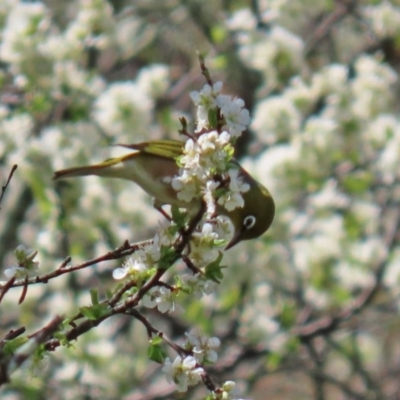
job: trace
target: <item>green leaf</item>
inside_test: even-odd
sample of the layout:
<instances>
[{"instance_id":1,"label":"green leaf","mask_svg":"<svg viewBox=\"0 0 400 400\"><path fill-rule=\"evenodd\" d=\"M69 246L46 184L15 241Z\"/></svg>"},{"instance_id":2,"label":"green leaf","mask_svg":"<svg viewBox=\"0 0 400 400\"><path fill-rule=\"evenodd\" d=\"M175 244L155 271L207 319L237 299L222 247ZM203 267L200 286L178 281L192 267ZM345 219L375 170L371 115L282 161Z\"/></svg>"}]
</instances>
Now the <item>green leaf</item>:
<instances>
[{"instance_id":1,"label":"green leaf","mask_svg":"<svg viewBox=\"0 0 400 400\"><path fill-rule=\"evenodd\" d=\"M4 346L2 348L2 357L5 355L10 355L14 354L17 349L24 344L29 340L27 337L17 337L17 338L10 340L6 341Z\"/></svg>"},{"instance_id":2,"label":"green leaf","mask_svg":"<svg viewBox=\"0 0 400 400\"><path fill-rule=\"evenodd\" d=\"M344 225L349 239L356 239L361 235L363 227L356 215L355 216L353 212L348 212L344 214Z\"/></svg>"},{"instance_id":3,"label":"green leaf","mask_svg":"<svg viewBox=\"0 0 400 400\"><path fill-rule=\"evenodd\" d=\"M300 339L296 337L292 337L288 339L286 346L287 351L294 354L298 350L301 345Z\"/></svg>"},{"instance_id":4,"label":"green leaf","mask_svg":"<svg viewBox=\"0 0 400 400\"><path fill-rule=\"evenodd\" d=\"M210 128L217 128L218 124L218 110L216 109L209 109L208 114L208 120Z\"/></svg>"},{"instance_id":5,"label":"green leaf","mask_svg":"<svg viewBox=\"0 0 400 400\"><path fill-rule=\"evenodd\" d=\"M333 286L335 281L334 276L334 259L327 259L310 265L311 276L310 280L310 284L319 290L325 290L329 289L331 290Z\"/></svg>"},{"instance_id":6,"label":"green leaf","mask_svg":"<svg viewBox=\"0 0 400 400\"><path fill-rule=\"evenodd\" d=\"M153 345L158 345L162 343L163 341L162 337L157 335L157 336L152 337L151 341L150 339L150 344Z\"/></svg>"},{"instance_id":7,"label":"green leaf","mask_svg":"<svg viewBox=\"0 0 400 400\"><path fill-rule=\"evenodd\" d=\"M349 193L356 194L364 193L371 188L374 178L371 173L363 171L355 174L346 176L343 180L343 184L345 188Z\"/></svg>"},{"instance_id":8,"label":"green leaf","mask_svg":"<svg viewBox=\"0 0 400 400\"><path fill-rule=\"evenodd\" d=\"M109 312L108 308L106 304L96 304L98 305L90 306L91 307L86 306L82 307L79 309L80 311L87 319L92 320L96 320L108 314Z\"/></svg>"},{"instance_id":9,"label":"green leaf","mask_svg":"<svg viewBox=\"0 0 400 400\"><path fill-rule=\"evenodd\" d=\"M350 301L352 297L351 292L346 288L341 286L337 286L330 290L331 291L333 303L335 305L341 306L341 305L345 304Z\"/></svg>"},{"instance_id":10,"label":"green leaf","mask_svg":"<svg viewBox=\"0 0 400 400\"><path fill-rule=\"evenodd\" d=\"M286 329L288 329L293 326L296 321L296 309L294 305L284 304L284 305L281 312L279 316L279 320L282 327Z\"/></svg>"},{"instance_id":11,"label":"green leaf","mask_svg":"<svg viewBox=\"0 0 400 400\"><path fill-rule=\"evenodd\" d=\"M230 160L233 158L235 151L234 146L231 145L233 144L228 143L224 148L224 150L227 154L227 159ZM235 163L230 161L228 164L229 168L227 169L238 169L238 165Z\"/></svg>"},{"instance_id":12,"label":"green leaf","mask_svg":"<svg viewBox=\"0 0 400 400\"><path fill-rule=\"evenodd\" d=\"M98 295L98 291L95 289L91 289L90 292L92 304L95 305L99 304Z\"/></svg>"},{"instance_id":13,"label":"green leaf","mask_svg":"<svg viewBox=\"0 0 400 400\"><path fill-rule=\"evenodd\" d=\"M266 363L269 370L273 370L277 369L280 365L283 359L282 355L276 352L272 353L270 353L267 357L267 363Z\"/></svg>"},{"instance_id":14,"label":"green leaf","mask_svg":"<svg viewBox=\"0 0 400 400\"><path fill-rule=\"evenodd\" d=\"M67 338L65 333L57 332L55 332L53 336L57 339L59 340L61 345L67 347L67 348L72 347L73 347L73 345Z\"/></svg>"},{"instance_id":15,"label":"green leaf","mask_svg":"<svg viewBox=\"0 0 400 400\"><path fill-rule=\"evenodd\" d=\"M178 229L183 228L186 222L187 212L181 210L178 206L174 205L172 205L171 208L172 219L175 223Z\"/></svg>"},{"instance_id":16,"label":"green leaf","mask_svg":"<svg viewBox=\"0 0 400 400\"><path fill-rule=\"evenodd\" d=\"M176 260L177 259L177 255L174 248L163 246L161 248L161 254L160 259L158 263L158 269L162 269L165 270L170 268Z\"/></svg>"},{"instance_id":17,"label":"green leaf","mask_svg":"<svg viewBox=\"0 0 400 400\"><path fill-rule=\"evenodd\" d=\"M36 92L33 92L27 107L28 112L35 114L42 114L47 112L51 109L52 105L50 98L45 94L44 93L39 91L34 91Z\"/></svg>"},{"instance_id":18,"label":"green leaf","mask_svg":"<svg viewBox=\"0 0 400 400\"><path fill-rule=\"evenodd\" d=\"M216 25L212 27L211 32L211 36L215 44L221 43L226 40L227 36L227 29L226 31L225 25L220 24L216 24Z\"/></svg>"},{"instance_id":19,"label":"green leaf","mask_svg":"<svg viewBox=\"0 0 400 400\"><path fill-rule=\"evenodd\" d=\"M159 344L154 344L150 343L150 345L148 349L148 355L149 359L158 363L162 364L164 361L167 355L166 353Z\"/></svg>"},{"instance_id":20,"label":"green leaf","mask_svg":"<svg viewBox=\"0 0 400 400\"><path fill-rule=\"evenodd\" d=\"M223 278L223 276L222 269L227 267L225 266L221 266L221 261L223 257L223 253L219 251L219 255L217 259L213 262L209 264L205 267L205 275L208 279L212 280L217 283L221 283L220 282Z\"/></svg>"}]
</instances>

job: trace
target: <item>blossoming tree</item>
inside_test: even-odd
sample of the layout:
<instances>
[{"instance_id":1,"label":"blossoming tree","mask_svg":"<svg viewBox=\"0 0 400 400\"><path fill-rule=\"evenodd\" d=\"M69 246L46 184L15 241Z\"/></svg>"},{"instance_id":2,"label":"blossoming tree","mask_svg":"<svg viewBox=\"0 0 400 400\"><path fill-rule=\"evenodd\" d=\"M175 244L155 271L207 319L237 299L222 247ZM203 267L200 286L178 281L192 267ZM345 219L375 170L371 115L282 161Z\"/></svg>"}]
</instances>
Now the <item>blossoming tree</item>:
<instances>
[{"instance_id":1,"label":"blossoming tree","mask_svg":"<svg viewBox=\"0 0 400 400\"><path fill-rule=\"evenodd\" d=\"M337 399L394 398L399 391L397 330L399 320L400 138L398 74L400 25L400 9L396 1L268 1L186 2L81 0L61 2L7 0L0 3L0 181L0 255L3 277L0 283L0 381L4 387L1 398L32 395L42 398L100 398L171 399L177 391L185 399L294 398ZM204 200L201 210L194 216L172 207L169 221L154 210L148 196L130 182L102 180L95 177L53 184L53 171L121 155L121 149L107 145L183 137L187 139L179 164L180 172L169 182L182 201ZM278 206L274 223L268 234L224 252L233 228L228 219L214 214L217 207L241 208L248 186L230 165L233 155L255 179L268 186ZM207 67L201 62L205 79L201 76L196 50L207 51ZM214 130L217 118L224 126Z\"/></svg>"}]
</instances>

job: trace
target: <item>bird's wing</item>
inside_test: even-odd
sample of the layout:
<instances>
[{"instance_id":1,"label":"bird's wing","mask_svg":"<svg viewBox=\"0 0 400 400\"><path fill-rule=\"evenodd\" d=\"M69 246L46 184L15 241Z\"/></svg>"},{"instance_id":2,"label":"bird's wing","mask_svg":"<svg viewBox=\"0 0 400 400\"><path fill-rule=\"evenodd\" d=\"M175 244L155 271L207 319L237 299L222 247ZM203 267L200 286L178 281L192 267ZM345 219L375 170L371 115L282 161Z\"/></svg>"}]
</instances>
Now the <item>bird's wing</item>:
<instances>
[{"instance_id":1,"label":"bird's wing","mask_svg":"<svg viewBox=\"0 0 400 400\"><path fill-rule=\"evenodd\" d=\"M160 140L158 141L154 141L146 142L135 144L128 145L120 144L119 146L131 149L137 150L143 154L157 156L169 159L175 159L182 155L184 144L183 142L172 140Z\"/></svg>"}]
</instances>

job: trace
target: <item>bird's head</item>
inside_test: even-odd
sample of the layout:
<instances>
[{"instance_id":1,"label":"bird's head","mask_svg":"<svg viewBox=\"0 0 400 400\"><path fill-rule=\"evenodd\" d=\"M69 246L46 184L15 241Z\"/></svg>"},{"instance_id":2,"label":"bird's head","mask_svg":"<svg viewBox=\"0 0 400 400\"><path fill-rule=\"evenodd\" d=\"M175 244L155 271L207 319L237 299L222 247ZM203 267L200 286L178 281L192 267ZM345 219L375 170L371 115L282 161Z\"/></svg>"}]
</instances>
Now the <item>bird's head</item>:
<instances>
[{"instance_id":1,"label":"bird's head","mask_svg":"<svg viewBox=\"0 0 400 400\"><path fill-rule=\"evenodd\" d=\"M268 190L262 185L251 177L247 172L241 169L241 174L244 179L244 181L250 185L250 189L246 192L242 194L244 201L244 206L241 208L236 208L232 211L225 214L230 218L234 228L234 235L226 248L229 249L241 241L256 238L260 236L267 231L273 221L275 210L275 205L272 197Z\"/></svg>"}]
</instances>

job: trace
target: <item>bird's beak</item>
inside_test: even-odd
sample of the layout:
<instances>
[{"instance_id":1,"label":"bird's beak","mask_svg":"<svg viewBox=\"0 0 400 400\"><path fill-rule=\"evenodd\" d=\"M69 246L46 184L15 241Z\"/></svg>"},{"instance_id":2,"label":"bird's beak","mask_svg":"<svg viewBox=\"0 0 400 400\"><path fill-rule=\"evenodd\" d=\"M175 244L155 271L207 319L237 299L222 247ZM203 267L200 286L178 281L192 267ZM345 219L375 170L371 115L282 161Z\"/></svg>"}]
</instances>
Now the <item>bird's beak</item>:
<instances>
[{"instance_id":1,"label":"bird's beak","mask_svg":"<svg viewBox=\"0 0 400 400\"><path fill-rule=\"evenodd\" d=\"M225 250L227 250L231 248L239 242L241 238L242 232L242 230L237 230L239 231L235 232L233 237L226 247Z\"/></svg>"}]
</instances>

